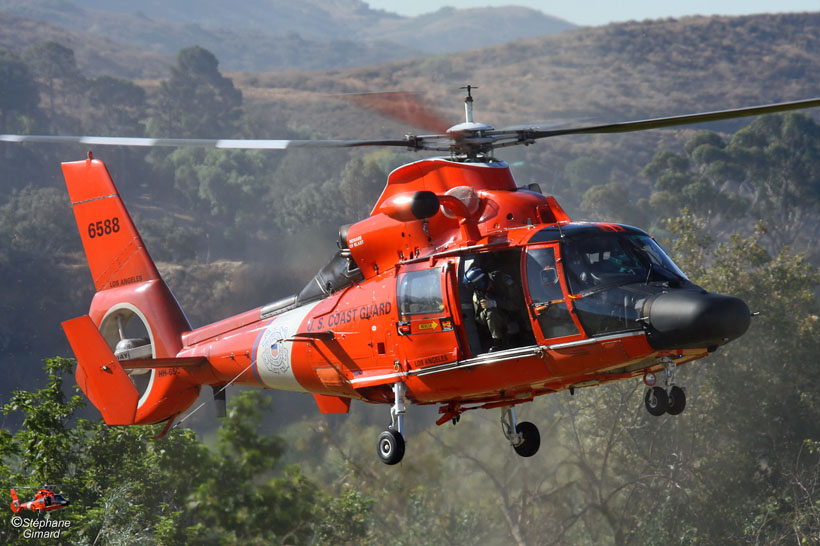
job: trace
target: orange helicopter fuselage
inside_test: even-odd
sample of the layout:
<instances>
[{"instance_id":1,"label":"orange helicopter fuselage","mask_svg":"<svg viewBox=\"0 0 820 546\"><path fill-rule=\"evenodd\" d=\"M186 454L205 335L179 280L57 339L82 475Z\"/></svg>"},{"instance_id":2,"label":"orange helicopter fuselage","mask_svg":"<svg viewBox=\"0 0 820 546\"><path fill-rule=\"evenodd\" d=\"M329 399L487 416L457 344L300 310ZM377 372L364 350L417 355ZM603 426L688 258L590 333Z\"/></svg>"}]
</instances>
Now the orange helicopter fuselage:
<instances>
[{"instance_id":1,"label":"orange helicopter fuselage","mask_svg":"<svg viewBox=\"0 0 820 546\"><path fill-rule=\"evenodd\" d=\"M633 377L706 356L715 343L652 344L643 317L629 315L629 308L612 325L596 315L594 290L587 297L567 267L565 239L572 234L649 238L641 231L627 226L572 222L554 199L516 185L506 162L471 163L429 158L396 169L369 217L343 230L338 257L299 294L198 329L191 329L150 260L118 196L109 206L93 195L112 192L113 185L102 162L90 160L63 164L71 194L73 180L95 180L79 201L72 195L79 226L89 225L90 237L80 230L98 290L88 315L110 345L111 316L138 315L146 325L151 343L151 359L120 360L124 369L150 368L150 386L139 396L102 347L96 356L112 363L99 369L78 367L77 380L110 424L152 424L178 415L192 405L202 385L223 386L230 383L313 393L323 413L347 413L351 399L389 403L394 399L393 384L405 383L407 400L420 404L441 404L442 422L466 409L515 405L543 394ZM487 352L486 332L482 332L464 275L471 266L489 261L511 278L519 293L518 306L509 318L516 331L514 341L499 351ZM118 232L107 239L111 248L94 247L107 240L94 232L97 218L117 218ZM75 320L65 323L70 340L94 335ZM583 313L607 324L591 329ZM115 268L108 264L105 255L118 256ZM121 385L123 393L111 395Z\"/></svg>"}]
</instances>

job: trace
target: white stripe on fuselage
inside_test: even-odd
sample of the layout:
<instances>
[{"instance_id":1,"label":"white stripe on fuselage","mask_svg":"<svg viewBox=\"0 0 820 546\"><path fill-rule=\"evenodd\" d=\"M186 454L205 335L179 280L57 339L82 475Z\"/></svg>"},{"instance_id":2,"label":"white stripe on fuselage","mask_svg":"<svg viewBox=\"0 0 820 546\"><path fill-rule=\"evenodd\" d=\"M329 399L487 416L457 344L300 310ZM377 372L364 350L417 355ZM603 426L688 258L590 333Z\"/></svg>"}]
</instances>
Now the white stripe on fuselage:
<instances>
[{"instance_id":1,"label":"white stripe on fuselage","mask_svg":"<svg viewBox=\"0 0 820 546\"><path fill-rule=\"evenodd\" d=\"M307 315L319 302L315 302L278 315L266 326L256 347L255 364L257 374L264 385L270 388L306 392L308 391L299 384L294 375L292 365L293 341L285 341L297 333L299 327Z\"/></svg>"}]
</instances>

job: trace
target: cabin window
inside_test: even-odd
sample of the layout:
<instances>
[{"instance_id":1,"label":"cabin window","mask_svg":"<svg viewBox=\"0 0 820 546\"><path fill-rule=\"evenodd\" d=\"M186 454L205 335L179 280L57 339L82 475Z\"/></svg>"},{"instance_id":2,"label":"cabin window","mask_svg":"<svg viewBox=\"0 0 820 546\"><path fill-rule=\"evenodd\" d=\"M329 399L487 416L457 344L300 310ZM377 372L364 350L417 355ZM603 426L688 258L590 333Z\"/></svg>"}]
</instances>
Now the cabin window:
<instances>
[{"instance_id":1,"label":"cabin window","mask_svg":"<svg viewBox=\"0 0 820 546\"><path fill-rule=\"evenodd\" d=\"M444 311L444 306L441 288L441 273L437 268L406 273L399 278L398 299L399 308L402 315L411 315L437 313Z\"/></svg>"}]
</instances>

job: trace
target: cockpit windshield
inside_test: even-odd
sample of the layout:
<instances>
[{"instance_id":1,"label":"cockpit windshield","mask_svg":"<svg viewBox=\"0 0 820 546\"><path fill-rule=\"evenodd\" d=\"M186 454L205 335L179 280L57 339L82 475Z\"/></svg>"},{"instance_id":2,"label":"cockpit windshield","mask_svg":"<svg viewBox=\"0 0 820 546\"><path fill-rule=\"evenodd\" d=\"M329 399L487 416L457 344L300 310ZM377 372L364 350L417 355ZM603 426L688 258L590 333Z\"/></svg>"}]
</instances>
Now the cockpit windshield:
<instances>
[{"instance_id":1,"label":"cockpit windshield","mask_svg":"<svg viewBox=\"0 0 820 546\"><path fill-rule=\"evenodd\" d=\"M641 329L640 319L644 302L653 294L668 287L683 287L691 284L684 274L664 252L651 237L637 230L607 231L580 228L561 239L563 267L573 299L575 312L587 335L599 335Z\"/></svg>"},{"instance_id":2,"label":"cockpit windshield","mask_svg":"<svg viewBox=\"0 0 820 546\"><path fill-rule=\"evenodd\" d=\"M568 238L564 245L565 267L571 290L575 294L595 292L609 287L634 283L648 284L654 282L668 283L678 285L687 281L686 276L664 252L652 238L645 234L627 233L602 233L593 235L589 234L575 238Z\"/></svg>"}]
</instances>

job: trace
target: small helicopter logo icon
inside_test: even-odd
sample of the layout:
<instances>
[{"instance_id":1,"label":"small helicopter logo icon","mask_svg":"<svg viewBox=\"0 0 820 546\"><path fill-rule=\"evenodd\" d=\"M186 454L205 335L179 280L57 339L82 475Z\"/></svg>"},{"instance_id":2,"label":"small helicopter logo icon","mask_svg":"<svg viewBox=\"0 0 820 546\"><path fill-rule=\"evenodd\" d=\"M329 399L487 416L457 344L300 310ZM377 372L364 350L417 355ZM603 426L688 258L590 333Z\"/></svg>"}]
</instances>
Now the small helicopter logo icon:
<instances>
[{"instance_id":1,"label":"small helicopter logo icon","mask_svg":"<svg viewBox=\"0 0 820 546\"><path fill-rule=\"evenodd\" d=\"M71 503L60 494L55 494L50 488L54 486L44 486L39 488L33 500L26 502L20 502L14 488L10 489L12 500L10 505L13 512L18 513L25 509L40 513L56 510L69 506Z\"/></svg>"}]
</instances>

